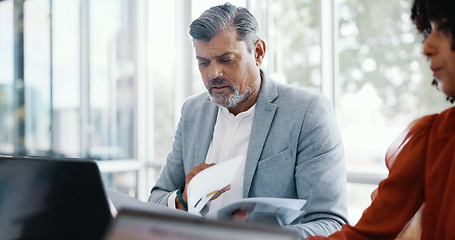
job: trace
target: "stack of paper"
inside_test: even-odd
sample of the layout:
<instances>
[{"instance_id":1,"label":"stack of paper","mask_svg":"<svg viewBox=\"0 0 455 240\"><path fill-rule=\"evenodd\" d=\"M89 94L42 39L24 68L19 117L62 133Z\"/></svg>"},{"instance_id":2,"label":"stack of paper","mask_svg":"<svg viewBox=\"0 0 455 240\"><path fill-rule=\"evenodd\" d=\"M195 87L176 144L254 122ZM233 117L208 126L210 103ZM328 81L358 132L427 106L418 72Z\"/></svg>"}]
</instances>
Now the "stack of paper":
<instances>
[{"instance_id":1,"label":"stack of paper","mask_svg":"<svg viewBox=\"0 0 455 240\"><path fill-rule=\"evenodd\" d=\"M229 204L208 215L207 218L218 219L231 219L236 210L242 210L248 212L248 217L247 221L256 222L274 222L283 225L288 225L297 218L303 214L302 209L307 200L299 199L275 198L260 197L250 198L240 199Z\"/></svg>"}]
</instances>

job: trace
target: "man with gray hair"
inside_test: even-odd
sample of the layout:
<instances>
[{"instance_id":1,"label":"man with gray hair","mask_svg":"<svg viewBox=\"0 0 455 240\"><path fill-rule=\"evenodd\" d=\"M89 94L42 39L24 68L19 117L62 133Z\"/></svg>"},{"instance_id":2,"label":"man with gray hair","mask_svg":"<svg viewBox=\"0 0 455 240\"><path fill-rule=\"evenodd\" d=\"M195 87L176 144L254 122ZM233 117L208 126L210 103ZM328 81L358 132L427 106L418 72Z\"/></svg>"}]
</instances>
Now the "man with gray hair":
<instances>
[{"instance_id":1,"label":"man with gray hair","mask_svg":"<svg viewBox=\"0 0 455 240\"><path fill-rule=\"evenodd\" d=\"M258 25L254 17L247 9L226 3L206 10L200 17L192 22L189 33L192 37L201 76L207 92L187 99L182 107L181 116L170 152L155 185L152 189L149 201L174 208L185 209L187 198L187 187L192 178L202 170L237 156L245 156L231 184L225 188L216 193L204 210L211 211L240 198L264 197L304 199L308 202L303 208L304 214L289 225L283 227L298 231L302 237L314 235L328 235L340 229L343 224L347 222L347 193L343 145L330 102L325 96L272 81L260 68L266 51L266 44L259 36ZM239 212L240 216L248 217L245 212Z\"/></svg>"}]
</instances>

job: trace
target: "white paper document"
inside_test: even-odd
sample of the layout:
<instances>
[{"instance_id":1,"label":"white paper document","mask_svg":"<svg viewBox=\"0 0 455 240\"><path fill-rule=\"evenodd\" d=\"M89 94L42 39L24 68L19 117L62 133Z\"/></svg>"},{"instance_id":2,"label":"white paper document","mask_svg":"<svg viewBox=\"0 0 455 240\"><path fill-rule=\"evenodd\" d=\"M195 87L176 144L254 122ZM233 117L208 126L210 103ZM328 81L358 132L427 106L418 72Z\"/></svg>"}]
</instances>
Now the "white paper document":
<instances>
[{"instance_id":1,"label":"white paper document","mask_svg":"<svg viewBox=\"0 0 455 240\"><path fill-rule=\"evenodd\" d=\"M289 225L293 221L303 214L302 208L306 204L306 200L300 199L274 198L259 197L254 198L246 198L235 201L209 214L207 218L223 220L230 220L234 212L238 210L243 210L249 213L247 221L252 222L276 222L282 225Z\"/></svg>"},{"instance_id":2,"label":"white paper document","mask_svg":"<svg viewBox=\"0 0 455 240\"><path fill-rule=\"evenodd\" d=\"M199 215L199 213L215 193L227 186L231 183L244 157L245 156L239 156L234 158L207 168L195 175L188 185L187 189L188 205L188 212Z\"/></svg>"},{"instance_id":3,"label":"white paper document","mask_svg":"<svg viewBox=\"0 0 455 240\"><path fill-rule=\"evenodd\" d=\"M130 209L142 211L146 212L150 212L185 217L195 218L196 216L192 215L180 210L170 208L166 206L154 203L146 202L140 200L119 192L111 188L105 187L105 191L107 196L113 217L114 217L118 214L116 213L122 209Z\"/></svg>"}]
</instances>

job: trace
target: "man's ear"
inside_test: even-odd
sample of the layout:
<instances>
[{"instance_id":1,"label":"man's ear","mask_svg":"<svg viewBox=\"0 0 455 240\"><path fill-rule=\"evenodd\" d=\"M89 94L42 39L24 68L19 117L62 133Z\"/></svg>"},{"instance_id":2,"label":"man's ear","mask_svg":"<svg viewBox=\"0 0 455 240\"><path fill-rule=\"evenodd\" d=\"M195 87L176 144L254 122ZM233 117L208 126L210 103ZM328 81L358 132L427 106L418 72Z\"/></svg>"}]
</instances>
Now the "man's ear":
<instances>
[{"instance_id":1,"label":"man's ear","mask_svg":"<svg viewBox=\"0 0 455 240\"><path fill-rule=\"evenodd\" d=\"M254 51L256 63L257 66L260 66L262 63L262 61L265 56L266 49L266 45L264 41L260 39L256 41L254 47Z\"/></svg>"}]
</instances>

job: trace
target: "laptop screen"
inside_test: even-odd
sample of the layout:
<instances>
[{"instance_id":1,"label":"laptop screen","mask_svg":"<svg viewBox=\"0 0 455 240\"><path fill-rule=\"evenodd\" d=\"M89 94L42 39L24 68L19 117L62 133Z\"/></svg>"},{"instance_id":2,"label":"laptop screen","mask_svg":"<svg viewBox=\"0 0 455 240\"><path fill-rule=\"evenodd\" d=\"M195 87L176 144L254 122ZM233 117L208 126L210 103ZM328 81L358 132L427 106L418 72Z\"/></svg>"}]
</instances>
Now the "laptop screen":
<instances>
[{"instance_id":1,"label":"laptop screen","mask_svg":"<svg viewBox=\"0 0 455 240\"><path fill-rule=\"evenodd\" d=\"M265 228L254 225L246 224L241 225L237 223L206 220L167 214L140 211L124 209L120 211L110 227L105 240L126 240L135 239L178 240L241 240L247 239L252 240L294 240L298 238L296 233L290 232L274 226Z\"/></svg>"},{"instance_id":2,"label":"laptop screen","mask_svg":"<svg viewBox=\"0 0 455 240\"><path fill-rule=\"evenodd\" d=\"M71 239L98 240L102 238L111 219L111 215L96 162L81 160L34 158L18 157L0 157L0 227L1 239Z\"/></svg>"}]
</instances>

